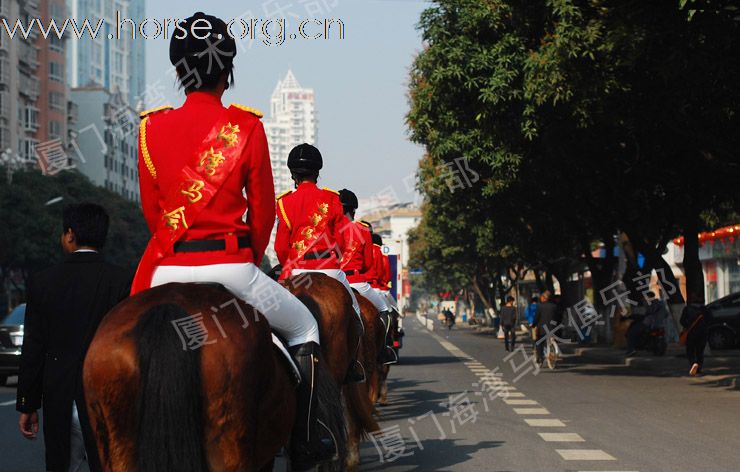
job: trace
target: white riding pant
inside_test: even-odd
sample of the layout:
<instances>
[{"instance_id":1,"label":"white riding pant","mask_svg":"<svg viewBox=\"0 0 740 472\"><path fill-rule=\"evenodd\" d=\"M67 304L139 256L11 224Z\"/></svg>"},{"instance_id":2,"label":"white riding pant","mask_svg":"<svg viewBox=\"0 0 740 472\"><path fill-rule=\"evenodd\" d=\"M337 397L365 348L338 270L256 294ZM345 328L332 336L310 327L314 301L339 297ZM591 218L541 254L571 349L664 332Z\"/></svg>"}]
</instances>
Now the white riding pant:
<instances>
[{"instance_id":1,"label":"white riding pant","mask_svg":"<svg viewBox=\"0 0 740 472\"><path fill-rule=\"evenodd\" d=\"M325 274L342 283L350 295L352 300L352 304L355 311L361 320L361 311L353 290L348 281L345 273L340 269L293 269L291 273L292 276L297 276L301 274L315 272Z\"/></svg>"},{"instance_id":2,"label":"white riding pant","mask_svg":"<svg viewBox=\"0 0 740 472\"><path fill-rule=\"evenodd\" d=\"M398 311L397 303L396 301L388 290L375 289L384 299L389 307Z\"/></svg>"},{"instance_id":3,"label":"white riding pant","mask_svg":"<svg viewBox=\"0 0 740 472\"><path fill-rule=\"evenodd\" d=\"M220 283L231 292L255 308L266 317L271 327L286 339L289 347L310 342L319 343L319 328L313 316L306 306L286 289L264 273L254 263L232 263L197 266L158 266L153 275L151 287L173 282L194 283Z\"/></svg>"},{"instance_id":4,"label":"white riding pant","mask_svg":"<svg viewBox=\"0 0 740 472\"><path fill-rule=\"evenodd\" d=\"M389 309L383 297L382 297L371 287L369 283L366 282L362 283L351 283L350 286L355 289L363 296L369 300L376 308L379 312L388 311Z\"/></svg>"}]
</instances>

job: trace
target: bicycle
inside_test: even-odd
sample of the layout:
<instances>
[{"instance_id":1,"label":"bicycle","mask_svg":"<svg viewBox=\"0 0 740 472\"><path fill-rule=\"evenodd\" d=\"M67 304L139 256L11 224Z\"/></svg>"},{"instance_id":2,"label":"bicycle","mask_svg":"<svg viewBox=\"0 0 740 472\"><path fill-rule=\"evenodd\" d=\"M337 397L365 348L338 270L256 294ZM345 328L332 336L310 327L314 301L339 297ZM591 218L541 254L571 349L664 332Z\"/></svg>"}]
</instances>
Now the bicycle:
<instances>
[{"instance_id":1,"label":"bicycle","mask_svg":"<svg viewBox=\"0 0 740 472\"><path fill-rule=\"evenodd\" d=\"M553 370L555 367L561 355L561 351L557 343L552 336L549 336L544 347L543 351L544 358L547 365L549 369Z\"/></svg>"}]
</instances>

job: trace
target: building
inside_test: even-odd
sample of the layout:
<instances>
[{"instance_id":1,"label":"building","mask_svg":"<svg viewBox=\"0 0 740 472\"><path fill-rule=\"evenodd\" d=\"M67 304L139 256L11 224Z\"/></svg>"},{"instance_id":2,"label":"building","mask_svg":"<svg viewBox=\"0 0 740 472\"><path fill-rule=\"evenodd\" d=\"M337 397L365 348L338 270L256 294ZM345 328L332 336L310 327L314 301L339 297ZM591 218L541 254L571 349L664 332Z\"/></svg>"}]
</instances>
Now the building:
<instances>
[{"instance_id":1,"label":"building","mask_svg":"<svg viewBox=\"0 0 740 472\"><path fill-rule=\"evenodd\" d=\"M76 140L76 150L79 160L76 164L77 169L86 176L95 184L117 193L125 198L136 202L140 201L138 174L138 118L134 109L129 106L122 92L111 92L101 86L76 87L71 90L71 98L78 108L78 118Z\"/></svg>"},{"instance_id":2,"label":"building","mask_svg":"<svg viewBox=\"0 0 740 472\"><path fill-rule=\"evenodd\" d=\"M396 276L396 283L399 307L402 311L407 305L410 294L410 279L408 263L410 254L408 239L410 230L417 227L421 219L421 210L414 203L398 203L382 208L377 208L371 213L363 213L358 219L366 221L372 225L373 232L379 234L383 239L384 246L381 251L390 256L397 255Z\"/></svg>"},{"instance_id":3,"label":"building","mask_svg":"<svg viewBox=\"0 0 740 472\"><path fill-rule=\"evenodd\" d=\"M132 22L136 25L140 24L145 18L144 0L68 0L68 15L78 21L106 19L95 39L85 37L78 39L74 37L67 39L67 76L69 86L75 88L93 85L101 86L110 91L120 91L127 103L142 109L145 89L145 40L139 36L140 32L132 26ZM116 13L120 13L120 28Z\"/></svg>"},{"instance_id":4,"label":"building","mask_svg":"<svg viewBox=\"0 0 740 472\"><path fill-rule=\"evenodd\" d=\"M705 302L709 303L730 294L740 292L740 223L699 234L699 258L701 262L704 275L705 295ZM664 257L669 264L681 287L685 299L686 293L685 288L686 280L683 268L684 246L684 237L678 237L668 244L666 253Z\"/></svg>"},{"instance_id":5,"label":"building","mask_svg":"<svg viewBox=\"0 0 740 472\"><path fill-rule=\"evenodd\" d=\"M304 143L318 145L318 133L315 106L315 98L313 89L302 88L290 69L284 79L279 81L273 92L270 103L269 117L264 120L264 124L270 151L276 193L279 194L294 187L287 166L287 160L290 150L297 145Z\"/></svg>"},{"instance_id":6,"label":"building","mask_svg":"<svg viewBox=\"0 0 740 472\"><path fill-rule=\"evenodd\" d=\"M37 136L40 126L40 112L38 104L41 88L39 74L41 73L39 55L39 49L36 44L38 39L38 32L35 28L26 40L20 34L11 39L7 34L0 34L0 150L5 154L11 155L22 164L30 164L35 162L35 147L38 141ZM2 0L0 4L0 16L11 24L19 19L39 17L39 0L24 1ZM57 75L50 74L44 77L44 81L60 79ZM60 82L63 84L63 75Z\"/></svg>"},{"instance_id":7,"label":"building","mask_svg":"<svg viewBox=\"0 0 740 472\"><path fill-rule=\"evenodd\" d=\"M417 206L412 203L400 203L381 208L377 208L371 213L365 213L356 219L363 220L369 222L373 227L373 232L379 234L383 239L385 244L391 248L391 254L398 254L404 268L408 265L409 256L408 233L410 230L417 227L421 219L421 211Z\"/></svg>"}]
</instances>

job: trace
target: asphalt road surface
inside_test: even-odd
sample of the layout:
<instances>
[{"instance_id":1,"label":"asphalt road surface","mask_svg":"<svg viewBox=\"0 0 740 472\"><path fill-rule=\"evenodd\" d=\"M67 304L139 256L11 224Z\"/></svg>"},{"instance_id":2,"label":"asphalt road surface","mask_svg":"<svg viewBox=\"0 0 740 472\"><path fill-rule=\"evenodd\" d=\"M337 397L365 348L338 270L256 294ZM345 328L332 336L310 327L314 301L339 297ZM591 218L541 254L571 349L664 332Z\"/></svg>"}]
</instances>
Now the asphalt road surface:
<instances>
[{"instance_id":1,"label":"asphalt road surface","mask_svg":"<svg viewBox=\"0 0 740 472\"><path fill-rule=\"evenodd\" d=\"M507 355L500 340L465 329L427 331L414 316L405 320L406 337L400 364L391 368L389 405L380 408L383 429L362 445L362 471L520 471L524 472L543 471L740 471L740 391L723 389L699 379L637 371L623 366L591 364L566 356L555 370L534 370L529 347ZM14 405L15 390L12 386L0 388L0 472L43 471L43 440L29 442L20 437Z\"/></svg>"}]
</instances>

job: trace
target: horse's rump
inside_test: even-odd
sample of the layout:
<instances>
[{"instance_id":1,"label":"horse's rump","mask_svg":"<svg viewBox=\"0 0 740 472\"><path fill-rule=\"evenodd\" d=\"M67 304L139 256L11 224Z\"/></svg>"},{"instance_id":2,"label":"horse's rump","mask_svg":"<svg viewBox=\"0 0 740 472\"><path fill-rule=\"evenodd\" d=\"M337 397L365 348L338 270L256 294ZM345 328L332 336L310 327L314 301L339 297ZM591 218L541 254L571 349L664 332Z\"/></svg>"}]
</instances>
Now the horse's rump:
<instances>
[{"instance_id":1,"label":"horse's rump","mask_svg":"<svg viewBox=\"0 0 740 472\"><path fill-rule=\"evenodd\" d=\"M274 353L268 324L263 316L220 286L173 283L147 290L118 304L102 322L89 349L84 366L84 386L93 429L105 470L225 470L256 470L270 461L279 448L287 443L295 411L294 387L287 370Z\"/></svg>"}]
</instances>

